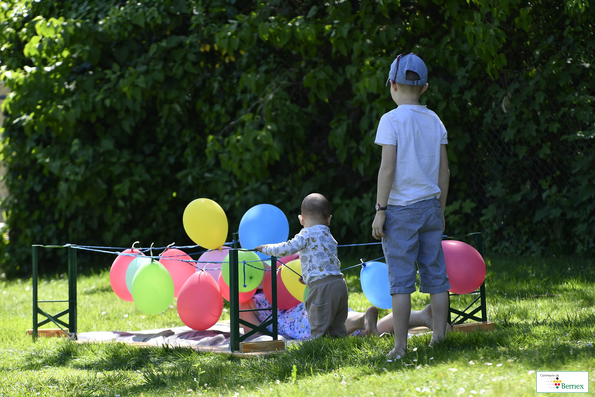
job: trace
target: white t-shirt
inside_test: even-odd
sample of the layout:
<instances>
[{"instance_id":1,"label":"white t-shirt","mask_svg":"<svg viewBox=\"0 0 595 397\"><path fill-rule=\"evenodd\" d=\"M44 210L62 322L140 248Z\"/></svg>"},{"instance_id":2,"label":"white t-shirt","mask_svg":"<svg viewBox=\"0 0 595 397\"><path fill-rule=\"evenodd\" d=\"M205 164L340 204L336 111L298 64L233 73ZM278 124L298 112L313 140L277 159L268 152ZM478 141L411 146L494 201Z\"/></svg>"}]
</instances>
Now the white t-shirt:
<instances>
[{"instance_id":1,"label":"white t-shirt","mask_svg":"<svg viewBox=\"0 0 595 397\"><path fill-rule=\"evenodd\" d=\"M440 197L441 192L438 183L441 144L448 144L447 132L439 117L425 106L419 105L400 105L395 109L383 115L378 126L375 143L379 145L395 145L397 153L396 160L396 171L388 202L389 205L405 206L424 200Z\"/></svg>"},{"instance_id":2,"label":"white t-shirt","mask_svg":"<svg viewBox=\"0 0 595 397\"><path fill-rule=\"evenodd\" d=\"M292 239L283 243L264 245L263 254L273 256L282 257L294 254L299 251L302 273L306 285L310 285L311 282L331 275L341 275L340 264L337 253L337 242L331 234L329 228L324 225L316 225L309 227L305 227Z\"/></svg>"}]
</instances>

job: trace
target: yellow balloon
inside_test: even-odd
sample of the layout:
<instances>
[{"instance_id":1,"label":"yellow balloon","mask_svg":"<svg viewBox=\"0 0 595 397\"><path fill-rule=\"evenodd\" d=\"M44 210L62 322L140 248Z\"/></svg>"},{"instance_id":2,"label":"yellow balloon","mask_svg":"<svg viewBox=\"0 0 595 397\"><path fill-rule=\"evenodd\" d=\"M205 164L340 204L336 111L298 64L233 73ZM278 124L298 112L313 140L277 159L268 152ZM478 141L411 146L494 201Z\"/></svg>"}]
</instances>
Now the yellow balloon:
<instances>
[{"instance_id":1,"label":"yellow balloon","mask_svg":"<svg viewBox=\"0 0 595 397\"><path fill-rule=\"evenodd\" d=\"M185 209L183 215L183 222L184 228L187 234L194 242L202 247L209 249L216 249L220 247L225 243L228 232L228 221L224 211L215 201L204 198L200 198L192 201Z\"/></svg>"},{"instance_id":2,"label":"yellow balloon","mask_svg":"<svg viewBox=\"0 0 595 397\"><path fill-rule=\"evenodd\" d=\"M282 266L281 271L281 277L283 282L285 286L292 296L301 302L303 302L304 296L304 291L306 287L304 284L300 283L299 278L302 274L301 267L301 263L300 259L296 259Z\"/></svg>"}]
</instances>

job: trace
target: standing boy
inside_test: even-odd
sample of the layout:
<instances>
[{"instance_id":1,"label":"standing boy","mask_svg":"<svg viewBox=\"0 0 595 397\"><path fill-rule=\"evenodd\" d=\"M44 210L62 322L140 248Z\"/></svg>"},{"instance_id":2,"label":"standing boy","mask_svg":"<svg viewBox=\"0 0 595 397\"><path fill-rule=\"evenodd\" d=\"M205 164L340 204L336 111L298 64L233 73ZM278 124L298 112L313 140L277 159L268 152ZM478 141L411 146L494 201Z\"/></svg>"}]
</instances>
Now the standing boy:
<instances>
[{"instance_id":1,"label":"standing boy","mask_svg":"<svg viewBox=\"0 0 595 397\"><path fill-rule=\"evenodd\" d=\"M337 243L331 234L329 228L331 219L330 204L322 194L312 193L302 200L301 213L298 217L303 229L292 239L285 243L262 245L254 249L269 256L283 257L299 252L303 279L310 290L305 305L310 325L311 337L314 339L324 335L337 336L347 336L345 324L348 311L348 294L347 287L340 269L340 262L337 255Z\"/></svg>"},{"instance_id":2,"label":"standing boy","mask_svg":"<svg viewBox=\"0 0 595 397\"><path fill-rule=\"evenodd\" d=\"M420 105L419 98L427 88L427 67L420 57L412 53L398 55L391 66L387 82L393 101L397 104L397 108L383 115L379 123L375 143L382 146L382 156L378 179L376 214L372 226L372 235L377 239L382 239L382 245L389 271L390 291L392 299L395 346L387 356L400 358L406 354L408 325L411 308L411 293L415 291L416 271L415 261L419 265L420 291L430 294L433 317L433 333L431 344L444 339L449 307L448 289L450 289L441 244L444 227L444 212L449 184L449 172L446 148L447 132L439 117L425 106Z\"/></svg>"}]
</instances>

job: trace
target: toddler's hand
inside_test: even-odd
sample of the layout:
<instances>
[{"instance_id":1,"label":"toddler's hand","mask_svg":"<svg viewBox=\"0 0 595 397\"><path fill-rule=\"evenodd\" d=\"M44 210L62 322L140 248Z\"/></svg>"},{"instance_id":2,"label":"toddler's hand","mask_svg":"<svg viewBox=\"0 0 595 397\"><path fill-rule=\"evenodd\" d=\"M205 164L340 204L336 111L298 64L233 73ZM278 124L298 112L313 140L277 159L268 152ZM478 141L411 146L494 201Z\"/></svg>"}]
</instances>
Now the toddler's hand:
<instances>
[{"instance_id":1,"label":"toddler's hand","mask_svg":"<svg viewBox=\"0 0 595 397\"><path fill-rule=\"evenodd\" d=\"M304 280L302 276L299 277L299 282L305 285L305 284Z\"/></svg>"},{"instance_id":2,"label":"toddler's hand","mask_svg":"<svg viewBox=\"0 0 595 397\"><path fill-rule=\"evenodd\" d=\"M262 252L264 245L260 245L255 248L254 249L254 250L262 253Z\"/></svg>"}]
</instances>

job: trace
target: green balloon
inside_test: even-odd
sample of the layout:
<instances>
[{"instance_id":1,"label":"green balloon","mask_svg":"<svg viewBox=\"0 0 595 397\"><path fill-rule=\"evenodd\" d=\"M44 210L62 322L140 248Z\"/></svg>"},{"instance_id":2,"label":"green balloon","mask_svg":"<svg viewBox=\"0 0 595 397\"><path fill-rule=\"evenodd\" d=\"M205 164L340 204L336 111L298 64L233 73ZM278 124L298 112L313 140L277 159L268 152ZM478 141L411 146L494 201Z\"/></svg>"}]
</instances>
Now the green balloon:
<instances>
[{"instance_id":1,"label":"green balloon","mask_svg":"<svg viewBox=\"0 0 595 397\"><path fill-rule=\"evenodd\" d=\"M143 265L137 270L132 283L132 289L131 293L135 304L141 311L147 314L157 314L166 310L172 302L174 297L174 284L171 276L165 267L157 261L153 260L148 264Z\"/></svg>"},{"instance_id":2,"label":"green balloon","mask_svg":"<svg viewBox=\"0 0 595 397\"><path fill-rule=\"evenodd\" d=\"M126 271L126 285L129 292L131 293L132 289L132 282L139 268L143 266L151 263L152 259L150 257L140 256L133 259L129 264Z\"/></svg>"},{"instance_id":3,"label":"green balloon","mask_svg":"<svg viewBox=\"0 0 595 397\"><path fill-rule=\"evenodd\" d=\"M303 302L305 302L308 296L310 288L307 285L304 290L303 299L302 303Z\"/></svg>"},{"instance_id":4,"label":"green balloon","mask_svg":"<svg viewBox=\"0 0 595 397\"><path fill-rule=\"evenodd\" d=\"M255 290L263 280L264 276L264 264L258 255L252 251L238 251L238 278L239 292L247 292ZM224 281L229 287L230 262L230 255L228 254L225 258L222 264L222 269L221 273Z\"/></svg>"}]
</instances>

